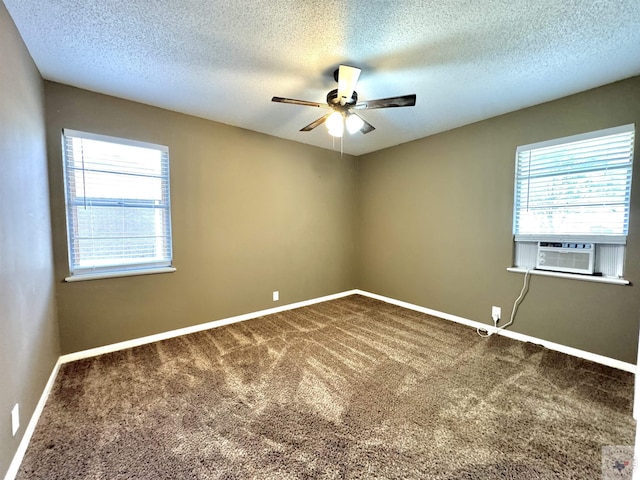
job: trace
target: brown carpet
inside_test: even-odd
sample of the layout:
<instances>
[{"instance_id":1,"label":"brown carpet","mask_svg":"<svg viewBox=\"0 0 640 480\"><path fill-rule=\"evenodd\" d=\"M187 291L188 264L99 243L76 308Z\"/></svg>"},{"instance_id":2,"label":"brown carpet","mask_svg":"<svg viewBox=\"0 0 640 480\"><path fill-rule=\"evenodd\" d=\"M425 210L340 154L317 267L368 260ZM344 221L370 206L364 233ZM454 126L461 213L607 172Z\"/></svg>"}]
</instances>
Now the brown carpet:
<instances>
[{"instance_id":1,"label":"brown carpet","mask_svg":"<svg viewBox=\"0 0 640 480\"><path fill-rule=\"evenodd\" d=\"M502 337L480 338L474 329L356 295L340 299L64 365L43 413L19 472L18 479L325 479L601 479L601 446L633 443L635 423L631 416L634 375Z\"/></svg>"}]
</instances>

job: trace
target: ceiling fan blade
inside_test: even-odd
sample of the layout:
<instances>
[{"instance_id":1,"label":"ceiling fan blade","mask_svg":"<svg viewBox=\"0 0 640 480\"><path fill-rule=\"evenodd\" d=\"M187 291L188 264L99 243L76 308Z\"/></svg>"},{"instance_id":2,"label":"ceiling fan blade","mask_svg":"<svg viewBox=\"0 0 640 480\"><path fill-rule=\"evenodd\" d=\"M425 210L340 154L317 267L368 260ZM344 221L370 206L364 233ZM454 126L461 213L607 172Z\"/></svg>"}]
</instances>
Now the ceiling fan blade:
<instances>
[{"instance_id":1,"label":"ceiling fan blade","mask_svg":"<svg viewBox=\"0 0 640 480\"><path fill-rule=\"evenodd\" d=\"M313 130L315 128L325 122L325 120L334 112L331 112L317 119L308 125L299 130L305 132Z\"/></svg>"},{"instance_id":2,"label":"ceiling fan blade","mask_svg":"<svg viewBox=\"0 0 640 480\"><path fill-rule=\"evenodd\" d=\"M364 134L368 133L376 129L361 116L354 112L351 112L352 115L355 115L361 119L364 123L364 124L359 131Z\"/></svg>"},{"instance_id":3,"label":"ceiling fan blade","mask_svg":"<svg viewBox=\"0 0 640 480\"><path fill-rule=\"evenodd\" d=\"M345 105L351 101L358 80L362 69L345 65L340 65L338 71L338 98L341 105Z\"/></svg>"},{"instance_id":4,"label":"ceiling fan blade","mask_svg":"<svg viewBox=\"0 0 640 480\"><path fill-rule=\"evenodd\" d=\"M396 107L403 107L414 106L416 103L416 95L414 94L402 96L359 102L351 108L360 110L369 109L385 108Z\"/></svg>"},{"instance_id":5,"label":"ceiling fan blade","mask_svg":"<svg viewBox=\"0 0 640 480\"><path fill-rule=\"evenodd\" d=\"M316 107L323 108L331 108L327 104L315 102L286 98L273 96L272 102L285 103L299 105Z\"/></svg>"}]
</instances>

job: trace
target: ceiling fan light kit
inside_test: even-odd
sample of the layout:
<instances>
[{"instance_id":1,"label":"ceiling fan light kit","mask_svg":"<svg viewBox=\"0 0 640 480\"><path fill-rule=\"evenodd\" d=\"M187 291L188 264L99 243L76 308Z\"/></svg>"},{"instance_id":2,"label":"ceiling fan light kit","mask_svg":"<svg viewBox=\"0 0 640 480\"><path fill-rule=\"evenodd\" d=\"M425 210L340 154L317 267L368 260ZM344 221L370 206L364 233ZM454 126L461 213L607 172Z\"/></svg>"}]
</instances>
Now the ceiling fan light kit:
<instances>
[{"instance_id":1,"label":"ceiling fan light kit","mask_svg":"<svg viewBox=\"0 0 640 480\"><path fill-rule=\"evenodd\" d=\"M345 115L337 111L333 111L324 122L329 134L335 137L342 137L345 129L351 134L354 134L361 130L364 125L363 119L356 114L350 113L352 114Z\"/></svg>"},{"instance_id":2,"label":"ceiling fan light kit","mask_svg":"<svg viewBox=\"0 0 640 480\"><path fill-rule=\"evenodd\" d=\"M348 117L347 115L345 122L347 130L351 135L361 130L364 125L363 119L356 114L351 113Z\"/></svg>"},{"instance_id":3,"label":"ceiling fan light kit","mask_svg":"<svg viewBox=\"0 0 640 480\"><path fill-rule=\"evenodd\" d=\"M317 119L299 131L307 132L312 130L324 122L330 135L337 137L342 137L345 127L350 134L361 132L365 134L376 129L353 110L360 110L414 106L416 102L416 94L366 101L358 102L358 95L355 88L362 69L341 64L334 72L334 78L338 83L338 88L330 91L326 96L327 104L273 96L272 102L285 103L331 109L333 111Z\"/></svg>"},{"instance_id":4,"label":"ceiling fan light kit","mask_svg":"<svg viewBox=\"0 0 640 480\"><path fill-rule=\"evenodd\" d=\"M335 137L342 137L344 130L344 124L343 115L337 111L333 111L325 121L325 126L327 127L329 134Z\"/></svg>"}]
</instances>

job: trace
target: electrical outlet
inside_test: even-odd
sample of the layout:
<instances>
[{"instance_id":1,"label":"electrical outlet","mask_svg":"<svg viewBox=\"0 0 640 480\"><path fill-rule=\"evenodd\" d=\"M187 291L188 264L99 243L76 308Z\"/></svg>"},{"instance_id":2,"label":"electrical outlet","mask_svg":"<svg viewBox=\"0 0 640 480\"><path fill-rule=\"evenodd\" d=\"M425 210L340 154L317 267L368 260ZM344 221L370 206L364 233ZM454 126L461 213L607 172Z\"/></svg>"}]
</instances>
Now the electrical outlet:
<instances>
[{"instance_id":1,"label":"electrical outlet","mask_svg":"<svg viewBox=\"0 0 640 480\"><path fill-rule=\"evenodd\" d=\"M15 404L15 405L11 411L12 427L12 435L15 436L15 435L18 430L20 425L19 412L19 404Z\"/></svg>"},{"instance_id":2,"label":"electrical outlet","mask_svg":"<svg viewBox=\"0 0 640 480\"><path fill-rule=\"evenodd\" d=\"M491 315L493 320L495 324L497 324L501 318L501 307L496 306L492 306Z\"/></svg>"},{"instance_id":3,"label":"electrical outlet","mask_svg":"<svg viewBox=\"0 0 640 480\"><path fill-rule=\"evenodd\" d=\"M279 301L279 291L273 291L273 299L274 303L275 301Z\"/></svg>"}]
</instances>

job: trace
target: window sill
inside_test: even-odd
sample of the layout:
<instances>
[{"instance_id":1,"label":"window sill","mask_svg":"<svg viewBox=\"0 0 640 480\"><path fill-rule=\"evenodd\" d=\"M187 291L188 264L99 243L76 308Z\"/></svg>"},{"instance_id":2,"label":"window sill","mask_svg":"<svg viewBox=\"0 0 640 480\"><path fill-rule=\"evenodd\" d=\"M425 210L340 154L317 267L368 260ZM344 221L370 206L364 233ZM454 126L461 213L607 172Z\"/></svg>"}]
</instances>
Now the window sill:
<instances>
[{"instance_id":1,"label":"window sill","mask_svg":"<svg viewBox=\"0 0 640 480\"><path fill-rule=\"evenodd\" d=\"M570 279L590 282L611 284L620 285L629 285L632 283L627 280L619 278L584 275L567 273L556 272L541 270L530 269L529 271L530 275L536 275ZM519 267L508 267L507 271L515 273L526 273L528 269Z\"/></svg>"},{"instance_id":2,"label":"window sill","mask_svg":"<svg viewBox=\"0 0 640 480\"><path fill-rule=\"evenodd\" d=\"M108 272L83 274L67 277L63 280L66 282L73 282L112 278L145 275L176 272L176 268L172 267L162 267L160 268L146 269L132 270L116 272Z\"/></svg>"}]
</instances>

